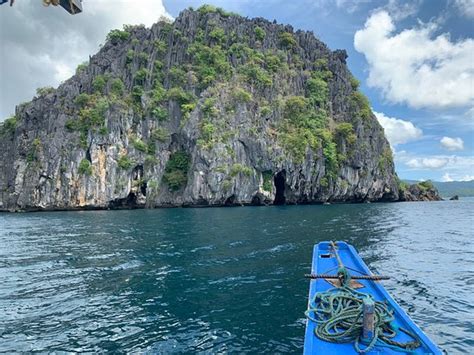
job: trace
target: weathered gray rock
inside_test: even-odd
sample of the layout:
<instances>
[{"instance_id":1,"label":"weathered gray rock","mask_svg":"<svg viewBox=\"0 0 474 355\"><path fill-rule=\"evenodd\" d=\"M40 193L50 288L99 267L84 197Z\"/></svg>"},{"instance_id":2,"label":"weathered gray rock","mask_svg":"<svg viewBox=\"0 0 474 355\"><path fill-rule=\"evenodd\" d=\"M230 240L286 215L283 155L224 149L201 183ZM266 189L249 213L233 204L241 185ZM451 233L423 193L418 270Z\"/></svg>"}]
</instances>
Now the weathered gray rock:
<instances>
[{"instance_id":1,"label":"weathered gray rock","mask_svg":"<svg viewBox=\"0 0 474 355\"><path fill-rule=\"evenodd\" d=\"M400 201L441 201L443 200L439 195L438 191L434 185L429 181L417 183L411 185L406 189L402 189L400 192L400 198L399 196Z\"/></svg>"},{"instance_id":2,"label":"weathered gray rock","mask_svg":"<svg viewBox=\"0 0 474 355\"><path fill-rule=\"evenodd\" d=\"M126 29L130 34L127 39L110 38L96 55L91 57L89 65L54 90L17 107L15 127L2 128L0 144L0 210L70 209L175 206L204 206L248 204L395 201L399 199L399 190L388 143L381 127L372 113L365 119L361 119L351 100L354 90L346 63L347 52L339 50L332 52L311 33L300 31L291 33L297 44L291 49L282 48L280 36L282 32L292 31L291 26L282 26L260 18L250 19L213 12L207 14L186 10L171 24L160 22L149 29L138 27ZM357 139L352 143L335 135L339 159L335 175L329 175L323 146L308 148L301 163L291 155L282 143L279 130L285 119L282 106L289 96L306 96L308 78L316 60L326 58L331 77L328 81L329 99L327 110L329 118L328 128L332 130L340 123L351 122ZM221 28L226 34L221 47L229 49L232 42L241 41L263 53L273 51L285 59L287 68L271 74L272 84L264 87L241 79L241 69L247 65L244 58L226 52L226 58L232 70L225 78L220 77L205 89L196 78L195 56L189 52L190 45L200 36L209 47L215 47L211 33L214 28ZM66 129L67 124L80 120L81 110L75 101L80 93L93 94L94 78L105 74L107 83L102 95L111 98L113 78L120 78L126 88L124 96L108 100L103 126L89 127L85 134L79 129ZM151 115L152 90L159 74L165 89L174 87L172 67L182 68L186 75L182 86L185 91L194 95L196 106L187 115L183 113L178 99L170 98L160 105L168 111L168 120L159 121ZM190 161L185 184L172 190L163 178L169 158L176 151L187 152ZM141 85L144 91L139 104L132 103L138 72L146 69ZM240 102L234 98L237 86L251 94L252 100ZM203 125L208 121L213 127L212 139L203 145ZM213 99L214 114L209 119L204 109L208 97ZM258 25L266 34L263 40L256 40L255 29ZM90 175L79 168L84 159L90 163ZM158 129L167 134L152 142L153 132ZM132 165L124 168L120 161L125 155ZM145 151L136 141L154 146ZM165 52L156 44L159 39L166 44ZM156 59L164 65L157 70ZM270 107L264 113L263 106Z\"/></svg>"}]
</instances>

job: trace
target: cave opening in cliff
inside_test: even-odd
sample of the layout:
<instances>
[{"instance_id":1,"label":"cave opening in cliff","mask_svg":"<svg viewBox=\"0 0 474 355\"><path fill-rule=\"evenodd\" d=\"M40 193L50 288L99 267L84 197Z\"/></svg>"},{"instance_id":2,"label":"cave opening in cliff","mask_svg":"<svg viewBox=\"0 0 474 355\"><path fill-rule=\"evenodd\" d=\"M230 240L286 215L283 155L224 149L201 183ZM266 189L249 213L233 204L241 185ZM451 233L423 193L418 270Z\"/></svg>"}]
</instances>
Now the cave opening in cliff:
<instances>
[{"instance_id":1,"label":"cave opening in cliff","mask_svg":"<svg viewBox=\"0 0 474 355\"><path fill-rule=\"evenodd\" d=\"M109 208L113 209L128 208L135 208L138 206L136 193L130 192L127 196L126 198L116 199L112 201L109 202Z\"/></svg>"},{"instance_id":2,"label":"cave opening in cliff","mask_svg":"<svg viewBox=\"0 0 474 355\"><path fill-rule=\"evenodd\" d=\"M285 195L285 184L286 172L287 171L283 170L274 176L274 184L276 189L275 198L273 204L276 205L281 205L285 204L286 200Z\"/></svg>"}]
</instances>

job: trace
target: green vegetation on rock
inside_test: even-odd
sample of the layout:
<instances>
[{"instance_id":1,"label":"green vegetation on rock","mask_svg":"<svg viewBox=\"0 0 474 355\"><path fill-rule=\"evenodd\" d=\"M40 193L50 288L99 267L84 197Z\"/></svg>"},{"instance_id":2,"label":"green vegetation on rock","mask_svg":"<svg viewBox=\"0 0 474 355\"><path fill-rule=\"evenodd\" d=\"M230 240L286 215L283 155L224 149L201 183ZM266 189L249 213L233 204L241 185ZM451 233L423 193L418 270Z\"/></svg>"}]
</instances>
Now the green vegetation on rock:
<instances>
[{"instance_id":1,"label":"green vegetation on rock","mask_svg":"<svg viewBox=\"0 0 474 355\"><path fill-rule=\"evenodd\" d=\"M87 140L89 132L96 132L105 133L105 116L110 104L108 98L98 94L90 95L83 93L76 97L75 103L79 108L78 118L69 119L66 121L65 126L70 131L80 131L80 143L83 148L87 148L88 144Z\"/></svg>"},{"instance_id":2,"label":"green vegetation on rock","mask_svg":"<svg viewBox=\"0 0 474 355\"><path fill-rule=\"evenodd\" d=\"M247 103L251 101L252 99L252 94L244 89L239 87L240 88L236 88L233 92L232 95L235 101L242 103Z\"/></svg>"},{"instance_id":3,"label":"green vegetation on rock","mask_svg":"<svg viewBox=\"0 0 474 355\"><path fill-rule=\"evenodd\" d=\"M89 160L85 159L82 159L80 162L78 169L78 173L82 175L86 175L88 176L92 175L92 166Z\"/></svg>"},{"instance_id":4,"label":"green vegetation on rock","mask_svg":"<svg viewBox=\"0 0 474 355\"><path fill-rule=\"evenodd\" d=\"M255 36L257 40L262 41L265 39L266 33L264 29L258 26L257 25L254 29Z\"/></svg>"},{"instance_id":5,"label":"green vegetation on rock","mask_svg":"<svg viewBox=\"0 0 474 355\"><path fill-rule=\"evenodd\" d=\"M132 140L132 143L134 148L141 152L147 152L148 148L147 144L140 139L136 138Z\"/></svg>"},{"instance_id":6,"label":"green vegetation on rock","mask_svg":"<svg viewBox=\"0 0 474 355\"><path fill-rule=\"evenodd\" d=\"M85 71L86 70L88 66L88 62L84 62L80 64L79 64L76 69L76 75L81 73Z\"/></svg>"},{"instance_id":7,"label":"green vegetation on rock","mask_svg":"<svg viewBox=\"0 0 474 355\"><path fill-rule=\"evenodd\" d=\"M292 34L288 32L281 32L279 36L280 44L287 49L291 49L297 46L297 43L293 35L294 34Z\"/></svg>"},{"instance_id":8,"label":"green vegetation on rock","mask_svg":"<svg viewBox=\"0 0 474 355\"><path fill-rule=\"evenodd\" d=\"M129 39L130 35L130 33L124 29L125 30L114 29L109 32L107 36L107 40L110 41L115 44L121 41L125 41Z\"/></svg>"},{"instance_id":9,"label":"green vegetation on rock","mask_svg":"<svg viewBox=\"0 0 474 355\"><path fill-rule=\"evenodd\" d=\"M163 182L173 191L177 191L184 187L187 181L187 173L189 168L190 160L190 156L184 151L178 151L171 154L165 168L165 172L163 176Z\"/></svg>"},{"instance_id":10,"label":"green vegetation on rock","mask_svg":"<svg viewBox=\"0 0 474 355\"><path fill-rule=\"evenodd\" d=\"M354 91L351 96L352 105L358 114L358 116L364 120L366 120L370 119L371 115L370 103L365 95L359 91Z\"/></svg>"},{"instance_id":11,"label":"green vegetation on rock","mask_svg":"<svg viewBox=\"0 0 474 355\"><path fill-rule=\"evenodd\" d=\"M8 118L4 121L5 122L0 123L0 133L1 135L12 134L14 133L17 125L17 118L16 116L12 116Z\"/></svg>"},{"instance_id":12,"label":"green vegetation on rock","mask_svg":"<svg viewBox=\"0 0 474 355\"><path fill-rule=\"evenodd\" d=\"M35 138L33 141L26 158L27 162L31 162L39 160L38 159L38 155L41 148L41 142L39 138Z\"/></svg>"},{"instance_id":13,"label":"green vegetation on rock","mask_svg":"<svg viewBox=\"0 0 474 355\"><path fill-rule=\"evenodd\" d=\"M417 183L418 187L423 191L426 191L434 189L434 186L431 180L427 180L425 181L424 181Z\"/></svg>"},{"instance_id":14,"label":"green vegetation on rock","mask_svg":"<svg viewBox=\"0 0 474 355\"><path fill-rule=\"evenodd\" d=\"M39 88L36 90L36 94L39 96L45 96L54 92L56 90L52 87L48 86L47 87L43 87Z\"/></svg>"},{"instance_id":15,"label":"green vegetation on rock","mask_svg":"<svg viewBox=\"0 0 474 355\"><path fill-rule=\"evenodd\" d=\"M125 91L125 87L123 81L119 78L115 78L111 83L111 93L117 97L122 97Z\"/></svg>"},{"instance_id":16,"label":"green vegetation on rock","mask_svg":"<svg viewBox=\"0 0 474 355\"><path fill-rule=\"evenodd\" d=\"M130 170L132 167L134 163L126 154L122 154L124 155L120 155L118 160L117 161L118 166L122 169L125 170Z\"/></svg>"},{"instance_id":17,"label":"green vegetation on rock","mask_svg":"<svg viewBox=\"0 0 474 355\"><path fill-rule=\"evenodd\" d=\"M271 192L273 187L273 179L274 175L272 171L266 171L262 172L263 183L262 187L264 191Z\"/></svg>"},{"instance_id":18,"label":"green vegetation on rock","mask_svg":"<svg viewBox=\"0 0 474 355\"><path fill-rule=\"evenodd\" d=\"M105 88L107 84L107 83L106 79L104 75L98 75L96 76L95 76L92 82L92 87L94 92L99 92L97 93L103 94Z\"/></svg>"},{"instance_id":19,"label":"green vegetation on rock","mask_svg":"<svg viewBox=\"0 0 474 355\"><path fill-rule=\"evenodd\" d=\"M350 145L352 145L356 142L357 138L356 134L354 132L353 125L349 122L345 122L337 125L335 129L336 136L341 137Z\"/></svg>"},{"instance_id":20,"label":"green vegetation on rock","mask_svg":"<svg viewBox=\"0 0 474 355\"><path fill-rule=\"evenodd\" d=\"M253 172L253 170L252 168L239 163L237 163L232 165L230 171L229 175L232 177L234 177L240 174L242 174L245 176L251 176Z\"/></svg>"},{"instance_id":21,"label":"green vegetation on rock","mask_svg":"<svg viewBox=\"0 0 474 355\"><path fill-rule=\"evenodd\" d=\"M169 133L165 128L161 127L158 127L154 129L151 134L151 138L153 141L164 142L169 138Z\"/></svg>"}]
</instances>

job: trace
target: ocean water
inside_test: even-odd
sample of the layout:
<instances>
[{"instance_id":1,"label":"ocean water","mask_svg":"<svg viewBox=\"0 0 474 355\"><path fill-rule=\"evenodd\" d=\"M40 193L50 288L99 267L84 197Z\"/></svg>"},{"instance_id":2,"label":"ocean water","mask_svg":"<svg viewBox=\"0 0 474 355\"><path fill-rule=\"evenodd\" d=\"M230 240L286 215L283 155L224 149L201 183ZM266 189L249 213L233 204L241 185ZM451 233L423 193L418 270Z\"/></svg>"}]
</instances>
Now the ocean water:
<instances>
[{"instance_id":1,"label":"ocean water","mask_svg":"<svg viewBox=\"0 0 474 355\"><path fill-rule=\"evenodd\" d=\"M308 281L302 276L309 271L313 244L323 240L343 240L354 244L372 271L393 277L383 284L414 320L442 349L451 354L474 353L474 242L474 198L459 201L344 205L102 211L0 214L0 352L101 352L174 353L193 352L271 353L280 352L301 353L305 326L304 312L307 304Z\"/></svg>"}]
</instances>

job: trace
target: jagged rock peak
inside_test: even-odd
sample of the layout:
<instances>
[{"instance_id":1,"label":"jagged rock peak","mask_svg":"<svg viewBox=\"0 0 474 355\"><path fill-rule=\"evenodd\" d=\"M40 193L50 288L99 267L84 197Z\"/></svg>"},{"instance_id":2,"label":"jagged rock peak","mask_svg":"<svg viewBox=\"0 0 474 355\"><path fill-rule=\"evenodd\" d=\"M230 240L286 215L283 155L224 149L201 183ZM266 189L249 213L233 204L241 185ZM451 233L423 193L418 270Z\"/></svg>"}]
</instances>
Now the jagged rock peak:
<instances>
[{"instance_id":1,"label":"jagged rock peak","mask_svg":"<svg viewBox=\"0 0 474 355\"><path fill-rule=\"evenodd\" d=\"M15 116L7 120L0 128L0 210L111 208L171 206L214 206L218 205L387 201L399 200L399 188L389 145L365 97L358 89L358 83L346 66L347 53L342 50L332 51L310 32L299 31L261 18L249 19L207 5L195 10L184 10L174 22L160 21L149 29L141 26L129 26L110 32L103 47L88 63L79 65L75 75L56 89L42 88L32 101L17 107Z\"/></svg>"}]
</instances>

